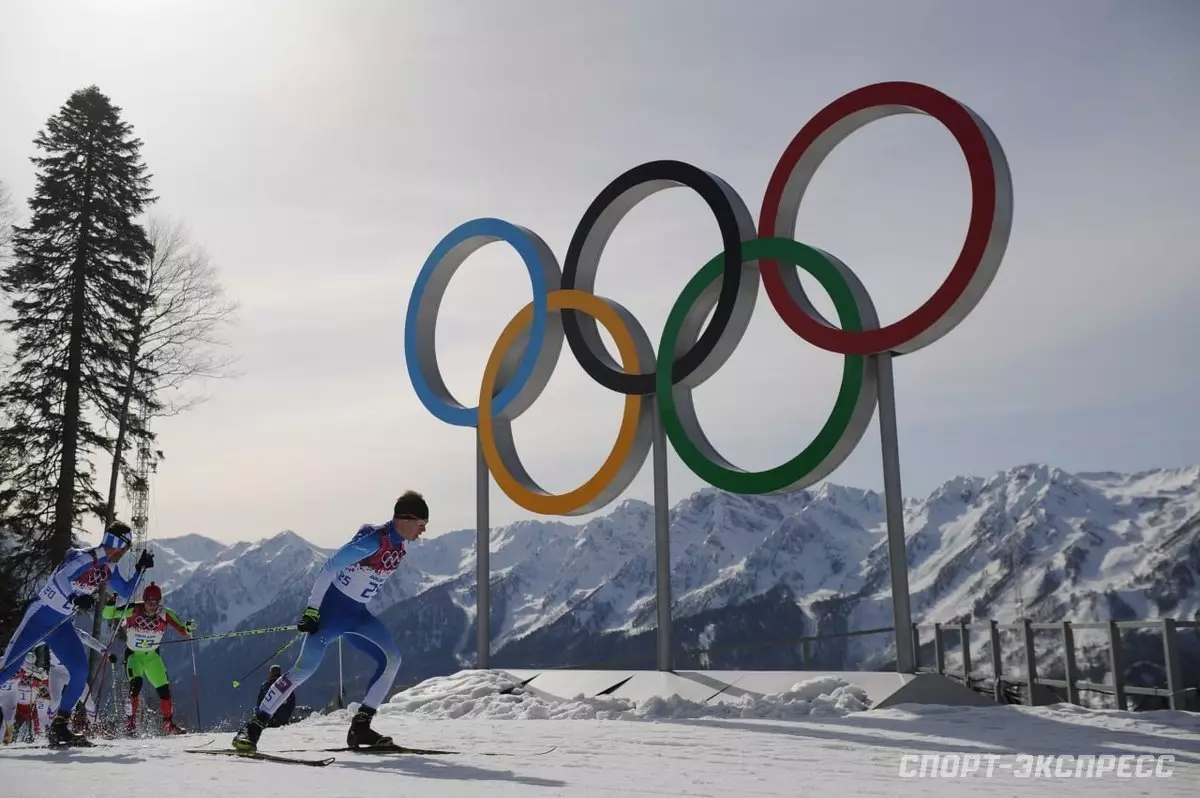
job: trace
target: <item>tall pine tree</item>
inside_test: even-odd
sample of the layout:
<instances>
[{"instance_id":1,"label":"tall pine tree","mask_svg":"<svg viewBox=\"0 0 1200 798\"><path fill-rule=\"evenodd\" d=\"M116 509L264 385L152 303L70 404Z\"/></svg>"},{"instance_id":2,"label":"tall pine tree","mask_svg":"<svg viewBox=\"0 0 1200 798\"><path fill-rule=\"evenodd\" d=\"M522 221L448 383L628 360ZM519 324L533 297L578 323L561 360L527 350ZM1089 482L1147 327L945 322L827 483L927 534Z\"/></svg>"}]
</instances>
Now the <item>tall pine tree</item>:
<instances>
[{"instance_id":1,"label":"tall pine tree","mask_svg":"<svg viewBox=\"0 0 1200 798\"><path fill-rule=\"evenodd\" d=\"M13 262L0 271L0 286L10 297L14 317L5 324L17 343L9 381L0 390L0 409L4 414L0 435L0 461L6 465L0 499L13 526L26 531L46 567L54 564L71 548L85 512L103 516L105 502L94 486L94 465L89 458L99 450L112 451L102 423L119 420L126 357L138 310L146 305L144 268L151 246L138 217L154 200L140 152L141 144L110 99L93 86L75 92L33 141L44 154L30 159L38 168L35 196L29 201L30 223L13 231Z\"/></svg>"}]
</instances>

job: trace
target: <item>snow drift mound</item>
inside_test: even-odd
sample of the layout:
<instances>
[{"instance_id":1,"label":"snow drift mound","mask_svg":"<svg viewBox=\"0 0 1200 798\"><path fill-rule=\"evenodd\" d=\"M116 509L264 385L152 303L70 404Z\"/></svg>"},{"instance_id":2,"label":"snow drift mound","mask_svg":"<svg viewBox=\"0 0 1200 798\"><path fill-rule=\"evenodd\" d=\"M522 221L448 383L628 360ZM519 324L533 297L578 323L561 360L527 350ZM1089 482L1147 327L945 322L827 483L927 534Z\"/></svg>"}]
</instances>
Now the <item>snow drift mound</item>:
<instances>
[{"instance_id":1,"label":"snow drift mound","mask_svg":"<svg viewBox=\"0 0 1200 798\"><path fill-rule=\"evenodd\" d=\"M816 678L798 683L785 692L754 698L729 699L727 703L702 704L676 696L638 701L608 696L586 697L581 694L568 701L547 700L529 693L512 682L511 678L487 671L471 671L430 679L397 694L379 709L381 715L410 715L442 719L475 718L521 720L645 720L694 718L791 719L812 716L841 716L868 709L869 703L865 691L837 677Z\"/></svg>"}]
</instances>

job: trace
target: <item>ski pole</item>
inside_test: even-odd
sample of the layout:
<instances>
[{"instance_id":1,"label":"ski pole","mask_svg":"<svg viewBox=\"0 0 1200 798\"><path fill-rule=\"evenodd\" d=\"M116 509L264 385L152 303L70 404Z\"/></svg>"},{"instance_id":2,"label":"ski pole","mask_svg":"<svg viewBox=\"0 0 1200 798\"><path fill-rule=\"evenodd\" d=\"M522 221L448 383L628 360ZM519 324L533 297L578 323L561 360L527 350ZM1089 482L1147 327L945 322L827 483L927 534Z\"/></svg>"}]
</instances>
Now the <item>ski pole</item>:
<instances>
[{"instance_id":1,"label":"ski pole","mask_svg":"<svg viewBox=\"0 0 1200 798\"><path fill-rule=\"evenodd\" d=\"M198 679L198 671L196 659L196 645L191 646L191 656L193 665L194 679L194 688L196 708L196 730L201 732L202 728L200 717L200 695Z\"/></svg>"},{"instance_id":2,"label":"ski pole","mask_svg":"<svg viewBox=\"0 0 1200 798\"><path fill-rule=\"evenodd\" d=\"M296 624L268 627L259 629L234 631L223 633L216 633L197 637L181 638L163 641L160 645L168 645L192 641L198 642L202 641L228 638L291 631L296 631Z\"/></svg>"},{"instance_id":3,"label":"ski pole","mask_svg":"<svg viewBox=\"0 0 1200 798\"><path fill-rule=\"evenodd\" d=\"M271 660L277 656L292 645L303 636L304 633L298 633L297 635L275 651L245 674L241 679L245 679ZM240 679L233 681L233 686L236 690L240 685Z\"/></svg>"}]
</instances>

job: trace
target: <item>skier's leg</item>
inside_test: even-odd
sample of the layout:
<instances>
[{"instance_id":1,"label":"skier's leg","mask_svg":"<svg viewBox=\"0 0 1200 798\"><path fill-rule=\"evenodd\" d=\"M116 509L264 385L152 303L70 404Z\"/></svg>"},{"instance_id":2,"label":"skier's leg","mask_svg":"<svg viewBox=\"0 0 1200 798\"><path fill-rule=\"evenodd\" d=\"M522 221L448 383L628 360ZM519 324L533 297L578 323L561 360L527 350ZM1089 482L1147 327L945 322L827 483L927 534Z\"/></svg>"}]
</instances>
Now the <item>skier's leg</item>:
<instances>
[{"instance_id":1,"label":"skier's leg","mask_svg":"<svg viewBox=\"0 0 1200 798\"><path fill-rule=\"evenodd\" d=\"M321 603L319 629L314 633L306 634L294 665L274 681L256 708L253 716L235 736L233 742L234 747L244 750L255 750L258 739L270 719L291 694L313 674L320 665L329 645L346 631L356 621L355 610L361 606L335 589L330 589Z\"/></svg>"},{"instance_id":2,"label":"skier's leg","mask_svg":"<svg viewBox=\"0 0 1200 798\"><path fill-rule=\"evenodd\" d=\"M322 628L315 634L307 634L301 645L301 649L293 666L273 682L256 709L256 713L263 722L269 719L296 689L315 673L323 660L327 647L342 633L340 627L336 631L326 628L326 616L322 613Z\"/></svg>"},{"instance_id":3,"label":"skier's leg","mask_svg":"<svg viewBox=\"0 0 1200 798\"><path fill-rule=\"evenodd\" d=\"M390 633L378 618L363 607L355 627L345 635L348 641L375 661L376 669L359 710L353 718L347 734L347 745L354 747L391 744L393 739L382 735L370 728L371 721L394 681L401 662L401 656Z\"/></svg>"},{"instance_id":4,"label":"skier's leg","mask_svg":"<svg viewBox=\"0 0 1200 798\"><path fill-rule=\"evenodd\" d=\"M49 607L34 602L30 604L4 652L3 658L0 662L0 683L5 683L14 677L24 663L25 655L40 638L61 622L65 620L65 616ZM55 631L60 633L71 624L65 623Z\"/></svg>"},{"instance_id":5,"label":"skier's leg","mask_svg":"<svg viewBox=\"0 0 1200 798\"><path fill-rule=\"evenodd\" d=\"M6 741L10 739L9 732L14 728L17 703L16 683L10 682L0 684L0 732L4 732L4 737Z\"/></svg>"},{"instance_id":6,"label":"skier's leg","mask_svg":"<svg viewBox=\"0 0 1200 798\"><path fill-rule=\"evenodd\" d=\"M68 672L65 666L60 663L53 665L49 668L49 679L50 701L49 714L53 716L60 705L63 688L69 676Z\"/></svg>"},{"instance_id":7,"label":"skier's leg","mask_svg":"<svg viewBox=\"0 0 1200 798\"><path fill-rule=\"evenodd\" d=\"M159 653L155 652L147 652L145 665L143 670L145 677L156 691L160 701L160 713L163 719L164 730L169 733L184 733L173 721L173 705L171 695L169 679L165 665Z\"/></svg>"},{"instance_id":8,"label":"skier's leg","mask_svg":"<svg viewBox=\"0 0 1200 798\"><path fill-rule=\"evenodd\" d=\"M146 666L145 658L148 654L127 652L125 667L129 691L128 695L126 719L126 729L130 734L136 731L138 713L140 706L140 698Z\"/></svg>"},{"instance_id":9,"label":"skier's leg","mask_svg":"<svg viewBox=\"0 0 1200 798\"><path fill-rule=\"evenodd\" d=\"M361 705L375 711L386 697L388 691L393 684L401 664L402 658L391 634L380 620L368 612L355 628L346 635L347 642L367 654L376 663L376 669L369 684Z\"/></svg>"},{"instance_id":10,"label":"skier's leg","mask_svg":"<svg viewBox=\"0 0 1200 798\"><path fill-rule=\"evenodd\" d=\"M52 745L56 740L73 741L74 737L67 727L70 713L85 688L88 675L87 664L87 654L83 644L75 632L75 627L70 623L57 627L46 639L46 643L67 670L68 676L60 700L59 706L48 733Z\"/></svg>"}]
</instances>

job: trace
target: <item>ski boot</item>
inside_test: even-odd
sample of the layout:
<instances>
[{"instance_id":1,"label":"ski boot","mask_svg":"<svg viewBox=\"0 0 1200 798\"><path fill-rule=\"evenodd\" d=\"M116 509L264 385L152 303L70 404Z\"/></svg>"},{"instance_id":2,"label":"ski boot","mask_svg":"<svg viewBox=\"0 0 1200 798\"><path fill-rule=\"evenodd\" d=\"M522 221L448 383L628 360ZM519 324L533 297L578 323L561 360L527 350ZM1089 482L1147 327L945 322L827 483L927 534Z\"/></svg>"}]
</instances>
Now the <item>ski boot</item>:
<instances>
[{"instance_id":1,"label":"ski boot","mask_svg":"<svg viewBox=\"0 0 1200 798\"><path fill-rule=\"evenodd\" d=\"M165 734L184 734L187 732L173 722L173 704L171 698L160 698L160 709L163 719L163 730Z\"/></svg>"},{"instance_id":2,"label":"ski boot","mask_svg":"<svg viewBox=\"0 0 1200 798\"><path fill-rule=\"evenodd\" d=\"M52 747L64 746L93 747L94 743L87 739L73 733L69 727L69 715L59 712L54 718L47 732L47 742Z\"/></svg>"},{"instance_id":3,"label":"ski boot","mask_svg":"<svg viewBox=\"0 0 1200 798\"><path fill-rule=\"evenodd\" d=\"M369 727L376 710L362 706L352 720L347 733L347 746L352 748L381 746L386 747L394 744L391 737L381 735Z\"/></svg>"},{"instance_id":4,"label":"ski boot","mask_svg":"<svg viewBox=\"0 0 1200 798\"><path fill-rule=\"evenodd\" d=\"M266 724L256 713L236 734L232 742L232 747L238 750L253 752L257 750L257 743Z\"/></svg>"}]
</instances>

